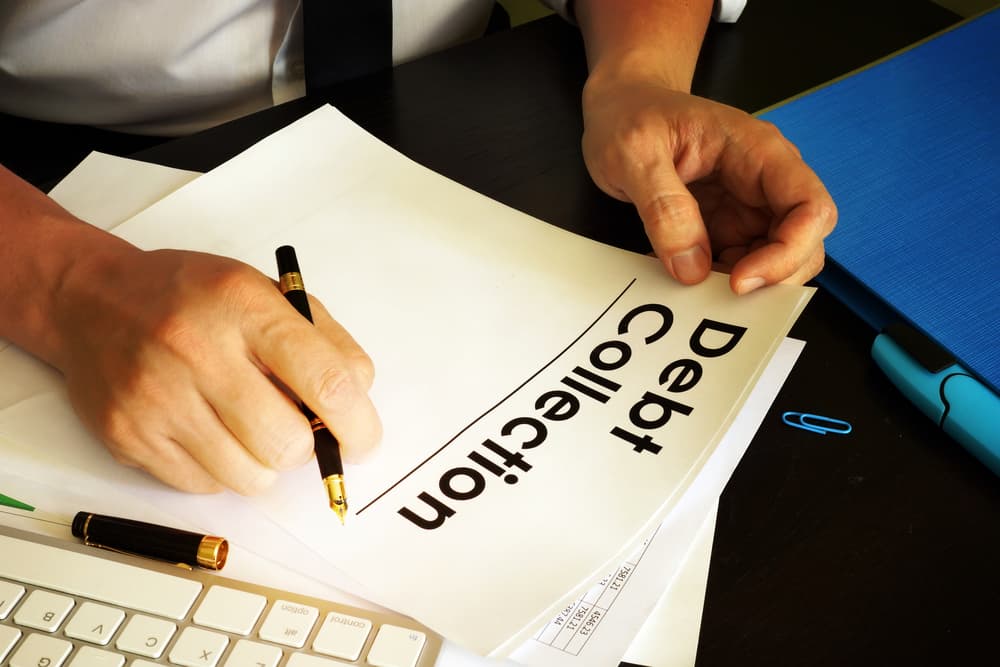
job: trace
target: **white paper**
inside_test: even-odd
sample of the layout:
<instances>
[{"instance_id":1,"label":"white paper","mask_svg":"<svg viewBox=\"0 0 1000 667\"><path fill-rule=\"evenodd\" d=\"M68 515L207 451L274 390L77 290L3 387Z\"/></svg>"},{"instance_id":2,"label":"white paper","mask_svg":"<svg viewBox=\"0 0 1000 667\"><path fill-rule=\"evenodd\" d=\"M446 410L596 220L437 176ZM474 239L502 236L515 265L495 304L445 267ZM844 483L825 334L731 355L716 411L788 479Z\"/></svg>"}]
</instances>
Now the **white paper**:
<instances>
[{"instance_id":1,"label":"white paper","mask_svg":"<svg viewBox=\"0 0 1000 667\"><path fill-rule=\"evenodd\" d=\"M696 660L699 634L717 516L717 501L705 518L677 575L663 594L624 654L622 661L650 667L694 667Z\"/></svg>"},{"instance_id":2,"label":"white paper","mask_svg":"<svg viewBox=\"0 0 1000 667\"><path fill-rule=\"evenodd\" d=\"M784 285L736 299L721 275L691 289L670 283L656 260L613 249L559 230L477 195L404 159L328 108L316 112L211 173L195 180L116 230L142 247L182 247L230 255L273 274L273 248L286 242L297 246L308 289L321 298L375 358L379 376L372 393L387 429L381 455L371 464L346 470L355 513L345 531L334 524L312 466L287 474L269 495L245 501L228 494L195 498L165 489L140 474L122 475L120 486L209 529L220 523L238 541L268 551L251 528L262 514L361 584L350 589L412 616L477 652L506 653L631 551L632 545L665 517L692 482L810 292ZM463 502L440 530L426 531L404 523L396 510L412 504L420 491L433 492L443 472L465 466L487 437L500 443L500 428L509 418L536 415L535 400L565 385L562 378L593 383L608 402L584 398L569 427L553 420L545 445L521 453L531 470L519 470L516 485L489 478L480 496ZM687 342L705 314L749 328L733 351L720 359L697 358L705 373L695 388L671 396L693 410L647 432L627 422L628 408L657 385L657 374L671 361L693 357ZM101 480L110 457L86 434L31 428L32 420L58 413L59 393L24 400L4 413L0 430L22 445L25 457L45 458L41 443L60 435L76 443L82 472ZM626 342L633 354L624 368L594 377L574 372L591 361L588 353L609 340ZM668 333L653 345L640 340L664 320L654 311L634 321L641 333L617 334L616 325L630 308L651 303L669 307L673 321ZM660 454L636 454L624 438L609 434L613 426L667 444ZM488 617L467 613L475 600L489 600ZM568 567L550 557L554 549L575 554ZM404 476L458 434L458 438L413 474ZM613 354L597 360L611 366Z\"/></svg>"},{"instance_id":3,"label":"white paper","mask_svg":"<svg viewBox=\"0 0 1000 667\"><path fill-rule=\"evenodd\" d=\"M707 521L713 525L717 500L805 345L802 341L786 339L753 389L744 406L695 481L642 549L602 580L602 585L594 587L511 654L515 661L536 667L570 667L574 665L608 665L621 658L643 626L647 625L645 636L655 634L671 647L671 656L692 652L691 643L697 644L697 624L691 638L680 632L664 632L663 626L647 620L666 613L691 619L694 615L692 605L700 610L701 600L694 601L689 597L677 601L686 609L670 609L665 602L654 608L672 590L698 590L696 585L677 583L689 576L703 576L694 561L705 540L701 534ZM646 638L636 650L641 654L648 654ZM655 664L686 664L658 662Z\"/></svg>"}]
</instances>

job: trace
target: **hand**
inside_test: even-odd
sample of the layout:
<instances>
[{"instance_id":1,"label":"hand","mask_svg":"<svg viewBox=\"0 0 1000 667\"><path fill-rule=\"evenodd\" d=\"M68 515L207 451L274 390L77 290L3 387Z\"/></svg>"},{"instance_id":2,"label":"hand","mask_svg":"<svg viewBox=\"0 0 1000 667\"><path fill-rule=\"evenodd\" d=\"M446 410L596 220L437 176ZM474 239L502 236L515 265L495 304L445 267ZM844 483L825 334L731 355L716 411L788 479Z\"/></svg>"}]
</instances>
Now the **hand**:
<instances>
[{"instance_id":1,"label":"hand","mask_svg":"<svg viewBox=\"0 0 1000 667\"><path fill-rule=\"evenodd\" d=\"M340 440L345 460L358 460L378 442L382 428L367 394L373 379L373 365L364 351L316 300L311 301L315 327L288 305L273 281L246 264L213 255L171 250L144 252L120 242L112 252L73 266L56 301L57 324L63 335L53 361L65 374L71 401L83 421L104 440L114 457L124 464L140 467L175 488L193 492L214 492L226 486L242 494L259 493L274 481L279 471L302 465L312 457L312 433L305 418L280 386L285 386L316 412Z\"/></svg>"},{"instance_id":2,"label":"hand","mask_svg":"<svg viewBox=\"0 0 1000 667\"><path fill-rule=\"evenodd\" d=\"M596 184L610 196L634 203L656 254L674 278L687 285L702 281L711 268L730 273L730 285L740 295L762 286L781 282L803 284L823 268L824 253L823 239L833 230L837 215L834 203L816 174L804 163L798 150L773 126L740 110L675 90L654 80L604 80L588 82L584 92L584 122L583 150L586 164Z\"/></svg>"}]
</instances>

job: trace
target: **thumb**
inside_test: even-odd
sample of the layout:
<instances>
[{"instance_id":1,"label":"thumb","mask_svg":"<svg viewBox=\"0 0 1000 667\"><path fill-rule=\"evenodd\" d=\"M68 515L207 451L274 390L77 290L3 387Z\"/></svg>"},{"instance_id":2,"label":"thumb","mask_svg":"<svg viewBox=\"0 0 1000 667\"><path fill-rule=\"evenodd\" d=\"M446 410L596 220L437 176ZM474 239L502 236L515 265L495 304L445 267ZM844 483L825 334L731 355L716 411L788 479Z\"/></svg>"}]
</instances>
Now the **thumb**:
<instances>
[{"instance_id":1,"label":"thumb","mask_svg":"<svg viewBox=\"0 0 1000 667\"><path fill-rule=\"evenodd\" d=\"M671 162L657 164L639 174L631 175L628 183L623 183L621 188L636 207L647 235L656 254L672 276L682 284L694 284L706 279L711 269L711 248L708 235L697 202L677 174Z\"/></svg>"}]
</instances>

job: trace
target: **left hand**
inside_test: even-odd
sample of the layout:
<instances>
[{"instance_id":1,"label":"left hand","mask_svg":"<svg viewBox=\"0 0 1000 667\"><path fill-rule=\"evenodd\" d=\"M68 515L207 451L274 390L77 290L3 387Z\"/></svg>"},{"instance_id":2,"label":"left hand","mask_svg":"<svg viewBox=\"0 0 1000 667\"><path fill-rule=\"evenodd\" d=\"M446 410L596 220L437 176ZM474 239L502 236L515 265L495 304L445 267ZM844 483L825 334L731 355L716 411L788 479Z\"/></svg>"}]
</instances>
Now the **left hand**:
<instances>
[{"instance_id":1,"label":"left hand","mask_svg":"<svg viewBox=\"0 0 1000 667\"><path fill-rule=\"evenodd\" d=\"M773 126L738 109L672 89L654 80L607 79L588 82L583 99L584 122L583 153L590 174L601 190L618 199L634 203L654 250L672 276L688 285L705 279L711 268L730 273L730 286L739 295L776 282L802 284L821 271L824 261L823 239L833 230L837 216L835 204L816 174L806 165L796 147Z\"/></svg>"}]
</instances>

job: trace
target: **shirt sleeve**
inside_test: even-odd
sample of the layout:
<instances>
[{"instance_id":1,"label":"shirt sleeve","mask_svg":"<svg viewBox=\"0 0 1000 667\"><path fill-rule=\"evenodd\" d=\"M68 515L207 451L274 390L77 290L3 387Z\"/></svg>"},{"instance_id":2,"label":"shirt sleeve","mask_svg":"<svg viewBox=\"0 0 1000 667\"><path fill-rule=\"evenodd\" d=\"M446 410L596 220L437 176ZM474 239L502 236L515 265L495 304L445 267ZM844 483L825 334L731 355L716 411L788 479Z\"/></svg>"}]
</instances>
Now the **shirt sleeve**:
<instances>
[{"instance_id":1,"label":"shirt sleeve","mask_svg":"<svg viewBox=\"0 0 1000 667\"><path fill-rule=\"evenodd\" d=\"M746 4L747 0L715 0L715 4L713 13L713 17L716 21L726 23L732 23L737 21L741 14Z\"/></svg>"},{"instance_id":2,"label":"shirt sleeve","mask_svg":"<svg viewBox=\"0 0 1000 667\"><path fill-rule=\"evenodd\" d=\"M747 0L715 0L713 14L713 18L717 21L727 23L732 23L737 21L741 14L746 4ZM541 0L543 4L547 6L568 21L575 22L571 6L573 0Z\"/></svg>"}]
</instances>

